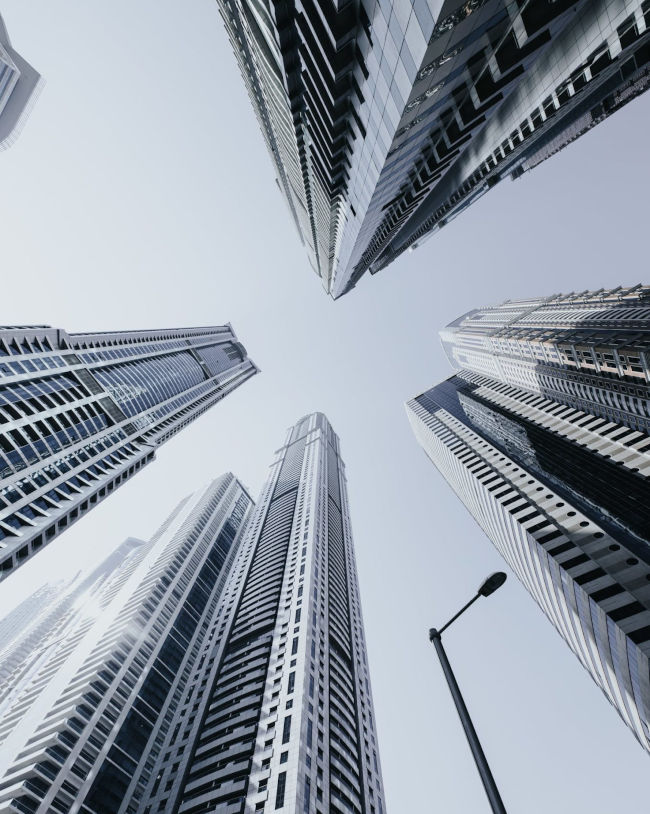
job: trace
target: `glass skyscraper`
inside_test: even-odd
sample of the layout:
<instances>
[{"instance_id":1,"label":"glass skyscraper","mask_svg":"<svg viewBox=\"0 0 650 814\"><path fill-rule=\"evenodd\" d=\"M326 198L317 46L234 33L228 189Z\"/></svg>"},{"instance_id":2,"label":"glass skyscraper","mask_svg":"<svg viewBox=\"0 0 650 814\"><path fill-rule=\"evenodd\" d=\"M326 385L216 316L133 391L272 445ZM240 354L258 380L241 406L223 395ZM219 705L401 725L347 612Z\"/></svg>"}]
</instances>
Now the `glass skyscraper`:
<instances>
[{"instance_id":1,"label":"glass skyscraper","mask_svg":"<svg viewBox=\"0 0 650 814\"><path fill-rule=\"evenodd\" d=\"M409 418L421 445L645 748L650 752L650 434L646 425L650 414L650 287L628 288L514 302L470 312L440 333L446 350L458 373L407 403Z\"/></svg>"},{"instance_id":2,"label":"glass skyscraper","mask_svg":"<svg viewBox=\"0 0 650 814\"><path fill-rule=\"evenodd\" d=\"M338 439L322 413L302 418L287 434L256 507L233 475L226 475L181 504L149 544L129 540L115 553L122 563L99 571L75 590L74 601L66 600L57 636L45 637L21 669L0 724L0 812L123 814L277 811L293 814L325 814L329 812L383 814L385 807L344 474Z\"/></svg>"},{"instance_id":3,"label":"glass skyscraper","mask_svg":"<svg viewBox=\"0 0 650 814\"><path fill-rule=\"evenodd\" d=\"M327 292L336 298L348 292L366 271L376 272L438 230L503 178L518 178L647 89L650 79L649 0L368 0L333 5L314 0L289 5L261 0L219 0L220 10L272 160L280 187L314 268Z\"/></svg>"},{"instance_id":4,"label":"glass skyscraper","mask_svg":"<svg viewBox=\"0 0 650 814\"><path fill-rule=\"evenodd\" d=\"M63 330L42 326L0 328L0 578L7 575L154 458L156 448L258 371L229 325L215 327L108 333L67 333Z\"/></svg>"},{"instance_id":5,"label":"glass skyscraper","mask_svg":"<svg viewBox=\"0 0 650 814\"><path fill-rule=\"evenodd\" d=\"M38 96L42 83L40 75L24 58L13 49L4 23L0 15L0 150L6 149L16 140Z\"/></svg>"}]
</instances>

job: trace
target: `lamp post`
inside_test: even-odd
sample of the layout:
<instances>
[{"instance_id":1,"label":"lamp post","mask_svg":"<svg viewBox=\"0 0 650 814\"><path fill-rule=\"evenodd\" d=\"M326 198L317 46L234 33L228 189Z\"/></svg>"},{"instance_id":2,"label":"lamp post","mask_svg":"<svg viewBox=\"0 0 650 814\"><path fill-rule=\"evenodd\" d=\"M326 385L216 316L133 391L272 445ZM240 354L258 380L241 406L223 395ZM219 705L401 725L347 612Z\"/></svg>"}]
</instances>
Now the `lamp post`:
<instances>
[{"instance_id":1,"label":"lamp post","mask_svg":"<svg viewBox=\"0 0 650 814\"><path fill-rule=\"evenodd\" d=\"M442 643L441 634L481 596L487 597L496 591L505 582L507 575L502 572L496 572L487 578L479 588L475 596L439 630L431 628L429 632L429 639L434 645L438 656L476 764L493 812L497 814L507 814L503 803L463 698Z\"/></svg>"}]
</instances>

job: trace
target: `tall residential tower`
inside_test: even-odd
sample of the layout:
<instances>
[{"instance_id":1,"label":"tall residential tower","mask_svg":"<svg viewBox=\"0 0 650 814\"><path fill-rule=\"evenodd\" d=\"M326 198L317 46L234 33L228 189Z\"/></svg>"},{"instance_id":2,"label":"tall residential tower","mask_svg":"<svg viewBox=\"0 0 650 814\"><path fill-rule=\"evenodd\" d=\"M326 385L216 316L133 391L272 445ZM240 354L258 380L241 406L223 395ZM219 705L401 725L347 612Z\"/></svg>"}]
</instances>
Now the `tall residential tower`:
<instances>
[{"instance_id":1,"label":"tall residential tower","mask_svg":"<svg viewBox=\"0 0 650 814\"><path fill-rule=\"evenodd\" d=\"M229 325L216 327L107 333L74 334L44 326L0 328L0 580L153 459L155 449L258 371Z\"/></svg>"},{"instance_id":2,"label":"tall residential tower","mask_svg":"<svg viewBox=\"0 0 650 814\"><path fill-rule=\"evenodd\" d=\"M283 447L278 451L225 590L222 607L209 630L202 655L191 680L192 689L177 710L142 798L136 777L131 789L151 810L187 814L216 810L236 814L255 811L320 814L356 812L382 814L385 808L344 471L338 439L324 415L312 414L299 421L289 432Z\"/></svg>"},{"instance_id":3,"label":"tall residential tower","mask_svg":"<svg viewBox=\"0 0 650 814\"><path fill-rule=\"evenodd\" d=\"M157 744L166 734L173 713L188 689L191 669L204 642L204 630L215 610L252 503L244 487L229 473L181 503L149 542L127 539L75 592L61 599L56 627L34 645L0 703L0 811L45 814L73 812L117 812L142 754L152 763L157 755Z\"/></svg>"},{"instance_id":4,"label":"tall residential tower","mask_svg":"<svg viewBox=\"0 0 650 814\"><path fill-rule=\"evenodd\" d=\"M650 446L650 287L635 287L513 302L470 312L441 332L443 343L458 373L407 403L408 415L420 444L648 752L650 749Z\"/></svg>"},{"instance_id":5,"label":"tall residential tower","mask_svg":"<svg viewBox=\"0 0 650 814\"><path fill-rule=\"evenodd\" d=\"M444 347L453 368L489 376L494 379L616 422L645 433L650 433L650 286L638 286L506 302L498 306L474 310L455 321L439 333Z\"/></svg>"},{"instance_id":6,"label":"tall residential tower","mask_svg":"<svg viewBox=\"0 0 650 814\"><path fill-rule=\"evenodd\" d=\"M4 22L0 16L0 150L6 149L16 140L38 96L42 83L40 75L24 58L13 49Z\"/></svg>"},{"instance_id":7,"label":"tall residential tower","mask_svg":"<svg viewBox=\"0 0 650 814\"><path fill-rule=\"evenodd\" d=\"M313 266L327 292L336 298L348 292L365 272L377 273L407 248L414 248L505 177L517 178L571 142L647 89L650 82L650 0L374 0L334 3L312 0L289 4L270 0L217 0L283 194Z\"/></svg>"},{"instance_id":8,"label":"tall residential tower","mask_svg":"<svg viewBox=\"0 0 650 814\"><path fill-rule=\"evenodd\" d=\"M85 601L66 602L57 635L40 639L0 713L0 813L173 814L276 812L287 814L386 814L345 481L338 439L323 414L305 416L291 429L276 456L256 508L234 476L228 474L182 504L148 545L129 540L117 553L123 560L107 582L100 578Z\"/></svg>"}]
</instances>

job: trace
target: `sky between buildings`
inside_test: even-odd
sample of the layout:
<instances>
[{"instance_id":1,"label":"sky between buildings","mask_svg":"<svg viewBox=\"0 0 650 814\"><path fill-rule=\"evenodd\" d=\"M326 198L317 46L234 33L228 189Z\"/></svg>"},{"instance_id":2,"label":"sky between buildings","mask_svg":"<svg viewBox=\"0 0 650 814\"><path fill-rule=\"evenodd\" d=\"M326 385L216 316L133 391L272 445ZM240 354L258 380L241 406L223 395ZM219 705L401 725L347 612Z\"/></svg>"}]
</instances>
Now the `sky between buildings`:
<instances>
[{"instance_id":1,"label":"sky between buildings","mask_svg":"<svg viewBox=\"0 0 650 814\"><path fill-rule=\"evenodd\" d=\"M110 3L3 0L0 9L14 46L46 78L46 86L17 144L0 156L1 226L0 324L49 324L71 332L231 324L262 372L161 449L155 462L0 586L0 616L47 580L95 563L128 535L148 537L182 497L223 471L233 470L256 496L287 428L308 411L325 411L339 435L346 467L389 814L482 814L487 804L427 633L465 602L488 573L506 567L494 548L420 450L410 431L402 403L450 374L436 330L472 307L513 298L646 282L650 169L647 153L650 95L641 98L517 183L504 182L423 246L333 303L311 270L277 185L213 0L116 0ZM648 810L648 757L512 573L503 589L474 607L446 636L447 648L509 811L530 814L641 814Z\"/></svg>"}]
</instances>

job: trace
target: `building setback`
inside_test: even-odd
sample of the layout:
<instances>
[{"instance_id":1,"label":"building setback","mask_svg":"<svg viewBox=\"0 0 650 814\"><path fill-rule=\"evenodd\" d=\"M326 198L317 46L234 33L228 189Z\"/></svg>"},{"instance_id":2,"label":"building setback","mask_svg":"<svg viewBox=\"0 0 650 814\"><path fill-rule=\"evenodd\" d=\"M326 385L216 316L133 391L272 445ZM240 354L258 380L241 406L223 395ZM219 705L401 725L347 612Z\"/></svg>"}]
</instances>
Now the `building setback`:
<instances>
[{"instance_id":1,"label":"building setback","mask_svg":"<svg viewBox=\"0 0 650 814\"><path fill-rule=\"evenodd\" d=\"M0 15L0 150L4 150L13 144L20 132L37 98L42 86L42 79L36 70L19 54L13 49L4 23Z\"/></svg>"},{"instance_id":2,"label":"building setback","mask_svg":"<svg viewBox=\"0 0 650 814\"><path fill-rule=\"evenodd\" d=\"M336 298L348 292L366 271L375 273L442 227L504 177L517 178L571 142L647 89L650 79L650 0L443 0L366 0L337 4L308 0L295 4L246 0L218 0L221 13L284 196L312 264L326 291Z\"/></svg>"},{"instance_id":3,"label":"building setback","mask_svg":"<svg viewBox=\"0 0 650 814\"><path fill-rule=\"evenodd\" d=\"M34 646L3 704L0 727L0 812L113 812L119 810L134 770L144 750L154 758L157 739L164 737L172 714L187 689L190 670L203 643L203 631L218 602L239 538L253 505L249 495L232 474L226 474L181 503L149 542L128 539L81 585L85 589L61 600L57 629Z\"/></svg>"},{"instance_id":4,"label":"building setback","mask_svg":"<svg viewBox=\"0 0 650 814\"><path fill-rule=\"evenodd\" d=\"M513 302L468 313L440 333L458 374L408 402L407 411L418 441L647 751L650 751L650 435L646 423L649 417L650 289L639 287Z\"/></svg>"},{"instance_id":5,"label":"building setback","mask_svg":"<svg viewBox=\"0 0 650 814\"><path fill-rule=\"evenodd\" d=\"M76 599L55 640L49 639L36 651L7 703L0 736L0 812L123 814L276 811L292 814L384 814L385 807L344 474L338 439L322 413L303 417L287 434L254 510L246 492L230 474L182 504L148 545L129 540L116 555L125 559L84 603Z\"/></svg>"},{"instance_id":6,"label":"building setback","mask_svg":"<svg viewBox=\"0 0 650 814\"><path fill-rule=\"evenodd\" d=\"M154 458L155 449L258 371L230 326L108 333L71 334L45 326L0 328L0 579L10 573Z\"/></svg>"}]
</instances>

